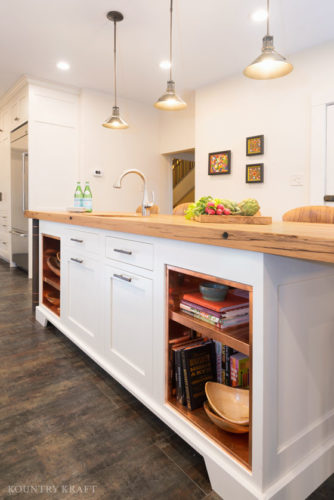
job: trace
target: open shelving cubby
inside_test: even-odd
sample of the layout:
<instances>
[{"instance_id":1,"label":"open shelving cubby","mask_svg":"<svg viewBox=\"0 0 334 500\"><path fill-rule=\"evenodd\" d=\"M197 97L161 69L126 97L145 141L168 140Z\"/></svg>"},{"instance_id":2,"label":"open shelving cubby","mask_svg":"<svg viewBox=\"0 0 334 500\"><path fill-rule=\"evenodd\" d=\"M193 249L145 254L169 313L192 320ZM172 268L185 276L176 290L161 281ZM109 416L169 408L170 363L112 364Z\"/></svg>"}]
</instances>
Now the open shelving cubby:
<instances>
[{"instance_id":1,"label":"open shelving cubby","mask_svg":"<svg viewBox=\"0 0 334 500\"><path fill-rule=\"evenodd\" d=\"M58 269L50 262L50 258L56 258L57 254L60 255L60 238L42 234L42 256L43 262L42 289L43 305L49 309L58 316L60 316L60 269ZM52 298L52 302L50 301L50 297Z\"/></svg>"},{"instance_id":2,"label":"open shelving cubby","mask_svg":"<svg viewBox=\"0 0 334 500\"><path fill-rule=\"evenodd\" d=\"M202 431L205 435L247 468L251 471L252 443L252 308L252 298L253 291L251 286L172 266L167 266L167 304L168 316L166 342L166 402L171 406L193 425ZM191 331L195 331L199 335L222 343L248 356L249 360L249 433L241 434L235 434L224 431L211 422L207 416L203 407L194 410L190 410L179 402L173 392L171 346L170 341L181 337ZM222 329L186 314L180 310L180 302L184 293L198 291L199 285L204 282L212 282L227 285L233 288L242 290L248 294L249 302L249 324Z\"/></svg>"}]
</instances>

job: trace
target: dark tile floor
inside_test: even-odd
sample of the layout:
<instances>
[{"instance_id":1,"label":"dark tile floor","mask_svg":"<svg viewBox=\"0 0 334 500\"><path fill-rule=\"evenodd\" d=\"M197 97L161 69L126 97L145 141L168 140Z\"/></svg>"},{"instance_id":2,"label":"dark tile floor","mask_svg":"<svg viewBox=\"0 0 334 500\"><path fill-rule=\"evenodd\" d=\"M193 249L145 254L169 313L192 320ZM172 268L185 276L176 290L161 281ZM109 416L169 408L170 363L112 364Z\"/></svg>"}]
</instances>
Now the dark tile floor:
<instances>
[{"instance_id":1,"label":"dark tile floor","mask_svg":"<svg viewBox=\"0 0 334 500\"><path fill-rule=\"evenodd\" d=\"M52 326L44 329L35 322L31 309L31 284L20 270L10 270L0 261L0 499L15 498L63 499L75 497L98 500L157 499L188 500L197 499L218 500L218 496L211 490L202 457L190 447ZM332 477L309 498L316 500L334 498L334 478Z\"/></svg>"}]
</instances>

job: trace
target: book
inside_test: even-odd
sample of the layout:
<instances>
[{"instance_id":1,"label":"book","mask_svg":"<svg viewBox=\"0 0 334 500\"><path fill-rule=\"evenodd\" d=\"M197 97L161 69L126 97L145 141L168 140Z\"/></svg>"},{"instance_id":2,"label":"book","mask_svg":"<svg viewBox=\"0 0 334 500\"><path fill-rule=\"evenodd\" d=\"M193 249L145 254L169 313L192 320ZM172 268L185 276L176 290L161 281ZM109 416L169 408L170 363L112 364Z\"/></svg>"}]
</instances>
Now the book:
<instances>
[{"instance_id":1,"label":"book","mask_svg":"<svg viewBox=\"0 0 334 500\"><path fill-rule=\"evenodd\" d=\"M238 308L231 310L226 311L218 312L212 309L208 308L187 300L182 299L180 302L180 309L182 304L184 306L195 309L200 312L201 311L216 317L219 319L232 317L249 313L249 307L248 303L246 304L241 304Z\"/></svg>"},{"instance_id":2,"label":"book","mask_svg":"<svg viewBox=\"0 0 334 500\"><path fill-rule=\"evenodd\" d=\"M229 327L243 324L247 324L249 321L249 315L245 314L241 316L237 316L227 319L222 319L217 321L217 319L211 317L205 313L199 312L192 310L187 306L183 306L180 303L180 311L193 317L199 319L216 327L222 329Z\"/></svg>"},{"instance_id":3,"label":"book","mask_svg":"<svg viewBox=\"0 0 334 500\"><path fill-rule=\"evenodd\" d=\"M215 353L215 346L213 341L209 340L201 345L185 348L181 352L182 362L186 399L188 409L193 410L202 406L206 398L205 389L205 385L207 381L215 380L216 376L215 369L216 364Z\"/></svg>"},{"instance_id":4,"label":"book","mask_svg":"<svg viewBox=\"0 0 334 500\"><path fill-rule=\"evenodd\" d=\"M216 361L216 380L218 383L222 383L222 347L223 347L221 342L214 340L215 347Z\"/></svg>"},{"instance_id":5,"label":"book","mask_svg":"<svg viewBox=\"0 0 334 500\"><path fill-rule=\"evenodd\" d=\"M241 304L242 305L249 304L248 298L239 296L232 293L228 293L226 299L223 301L215 302L207 300L203 298L200 292L194 292L192 293L187 293L183 295L183 300L188 301L207 308L217 312L227 311L239 308Z\"/></svg>"},{"instance_id":6,"label":"book","mask_svg":"<svg viewBox=\"0 0 334 500\"><path fill-rule=\"evenodd\" d=\"M225 346L225 384L229 386L231 386L230 367L230 356L238 352L234 349L226 345Z\"/></svg>"},{"instance_id":7,"label":"book","mask_svg":"<svg viewBox=\"0 0 334 500\"><path fill-rule=\"evenodd\" d=\"M236 387L245 387L243 388L249 387L249 357L239 352L231 355L230 358L230 372L231 386Z\"/></svg>"}]
</instances>

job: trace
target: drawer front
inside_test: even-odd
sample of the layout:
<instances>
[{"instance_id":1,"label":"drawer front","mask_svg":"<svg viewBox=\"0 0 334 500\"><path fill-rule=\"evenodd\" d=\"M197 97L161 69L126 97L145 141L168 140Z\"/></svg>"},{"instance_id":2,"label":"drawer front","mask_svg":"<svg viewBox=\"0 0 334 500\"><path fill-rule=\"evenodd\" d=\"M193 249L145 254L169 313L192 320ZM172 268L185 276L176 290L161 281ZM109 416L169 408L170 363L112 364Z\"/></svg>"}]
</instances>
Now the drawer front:
<instances>
[{"instance_id":1,"label":"drawer front","mask_svg":"<svg viewBox=\"0 0 334 500\"><path fill-rule=\"evenodd\" d=\"M139 267L150 270L153 270L153 245L149 243L140 242L126 239L106 236L106 257L116 261L121 262Z\"/></svg>"},{"instance_id":2,"label":"drawer front","mask_svg":"<svg viewBox=\"0 0 334 500\"><path fill-rule=\"evenodd\" d=\"M65 244L69 247L78 251L87 251L93 253L99 253L99 235L94 233L90 232L75 230L67 230L65 238Z\"/></svg>"}]
</instances>

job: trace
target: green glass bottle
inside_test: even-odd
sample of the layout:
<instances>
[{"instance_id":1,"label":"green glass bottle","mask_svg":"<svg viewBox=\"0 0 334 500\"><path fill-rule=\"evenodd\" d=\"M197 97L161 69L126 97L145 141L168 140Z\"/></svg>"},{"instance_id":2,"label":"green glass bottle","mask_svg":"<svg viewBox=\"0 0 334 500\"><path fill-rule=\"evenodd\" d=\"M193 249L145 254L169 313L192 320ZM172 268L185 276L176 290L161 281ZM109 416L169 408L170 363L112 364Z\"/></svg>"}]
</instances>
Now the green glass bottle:
<instances>
[{"instance_id":1,"label":"green glass bottle","mask_svg":"<svg viewBox=\"0 0 334 500\"><path fill-rule=\"evenodd\" d=\"M89 184L88 180L85 185L85 187L83 195L83 205L87 212L92 212L92 193Z\"/></svg>"},{"instance_id":2,"label":"green glass bottle","mask_svg":"<svg viewBox=\"0 0 334 500\"><path fill-rule=\"evenodd\" d=\"M82 207L83 205L83 193L80 182L77 182L77 184L74 195L74 207Z\"/></svg>"}]
</instances>

